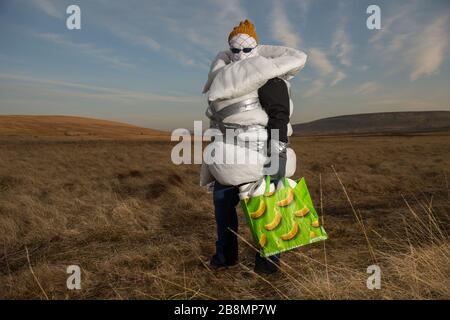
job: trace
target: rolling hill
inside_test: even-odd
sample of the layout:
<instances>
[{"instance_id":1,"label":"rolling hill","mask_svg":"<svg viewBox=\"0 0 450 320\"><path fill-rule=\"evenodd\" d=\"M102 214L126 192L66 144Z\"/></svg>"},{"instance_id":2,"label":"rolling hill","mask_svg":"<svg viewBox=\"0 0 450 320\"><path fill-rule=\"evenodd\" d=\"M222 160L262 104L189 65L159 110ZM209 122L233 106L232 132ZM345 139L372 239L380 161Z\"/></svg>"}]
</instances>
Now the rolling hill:
<instances>
[{"instance_id":1,"label":"rolling hill","mask_svg":"<svg viewBox=\"0 0 450 320\"><path fill-rule=\"evenodd\" d=\"M360 114L339 116L321 119L310 122L293 125L294 136L307 135L371 134L396 134L442 132L450 132L450 111L425 111L421 112L391 112ZM167 132L136 126L121 122L74 116L32 115L0 115L0 137L81 137L104 138L167 138L171 135Z\"/></svg>"},{"instance_id":2,"label":"rolling hill","mask_svg":"<svg viewBox=\"0 0 450 320\"><path fill-rule=\"evenodd\" d=\"M450 131L450 111L425 111L421 112L389 112L348 115L326 118L306 123L297 124L293 125L294 135L324 135L347 134L381 134L404 133L420 133L444 131Z\"/></svg>"},{"instance_id":3,"label":"rolling hill","mask_svg":"<svg viewBox=\"0 0 450 320\"><path fill-rule=\"evenodd\" d=\"M59 137L63 136L70 137L91 137L114 138L138 137L147 138L162 138L169 137L169 133L165 132L136 126L119 122L89 118L72 116L16 115L0 115L0 136L9 136L22 137L26 136L43 137Z\"/></svg>"}]
</instances>

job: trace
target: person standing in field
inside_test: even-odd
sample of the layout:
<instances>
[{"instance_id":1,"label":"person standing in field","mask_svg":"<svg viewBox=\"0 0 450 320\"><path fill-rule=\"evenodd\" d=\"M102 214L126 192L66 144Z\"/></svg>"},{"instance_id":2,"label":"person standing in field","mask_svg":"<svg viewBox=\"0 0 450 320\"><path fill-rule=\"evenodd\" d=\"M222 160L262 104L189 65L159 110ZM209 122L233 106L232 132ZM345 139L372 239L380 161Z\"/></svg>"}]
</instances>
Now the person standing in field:
<instances>
[{"instance_id":1,"label":"person standing in field","mask_svg":"<svg viewBox=\"0 0 450 320\"><path fill-rule=\"evenodd\" d=\"M302 69L306 61L306 54L299 50L280 46L260 45L254 25L248 20L240 22L230 33L228 37L229 50L219 52L212 64L203 92L207 94L209 106L206 113L211 121L211 127L219 130L224 134L229 130L233 130L237 136L244 135L251 142L248 144L213 142L226 153L232 151L239 156L245 152L254 153L263 152L260 142L261 138L267 140L265 146L272 151L269 157L257 163L247 164L203 164L201 172L201 185L213 184L213 198L217 231L216 251L210 261L210 265L215 268L231 266L238 262L238 243L236 234L238 230L238 220L236 208L239 202L239 190L244 186L256 181L264 176L265 169L276 156L279 169L271 177L276 180L292 176L295 171L295 153L288 146L288 136L292 134L290 119L293 109L288 80ZM277 272L279 263L279 255L274 255L269 258L263 258L256 252L255 263L255 271L268 274ZM278 137L272 137L271 132L278 132ZM252 138L256 139L252 145Z\"/></svg>"}]
</instances>

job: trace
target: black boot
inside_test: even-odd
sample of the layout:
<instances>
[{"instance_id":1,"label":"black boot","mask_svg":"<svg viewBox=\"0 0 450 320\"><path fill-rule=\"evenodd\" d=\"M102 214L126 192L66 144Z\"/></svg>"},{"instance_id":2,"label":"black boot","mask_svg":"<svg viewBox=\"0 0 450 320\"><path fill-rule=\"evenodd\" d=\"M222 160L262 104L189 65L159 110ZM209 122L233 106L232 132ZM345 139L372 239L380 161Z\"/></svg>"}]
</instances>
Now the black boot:
<instances>
[{"instance_id":1,"label":"black boot","mask_svg":"<svg viewBox=\"0 0 450 320\"><path fill-rule=\"evenodd\" d=\"M225 267L233 266L233 265L237 264L237 259L229 260L226 259L224 255L219 254L215 253L217 254L213 255L210 261L210 265L213 269L217 269Z\"/></svg>"},{"instance_id":2,"label":"black boot","mask_svg":"<svg viewBox=\"0 0 450 320\"><path fill-rule=\"evenodd\" d=\"M211 257L210 263L211 267L216 268L227 267L232 266L237 264L238 260L238 245L237 236L229 231L228 237L224 240L226 240L225 245L219 245L219 240L216 244L216 251L215 255Z\"/></svg>"},{"instance_id":3,"label":"black boot","mask_svg":"<svg viewBox=\"0 0 450 320\"><path fill-rule=\"evenodd\" d=\"M272 274L278 272L279 268L279 253L278 255L274 255L267 258L261 257L259 253L257 253L255 257L255 264L254 271L258 273L268 274Z\"/></svg>"},{"instance_id":4,"label":"black boot","mask_svg":"<svg viewBox=\"0 0 450 320\"><path fill-rule=\"evenodd\" d=\"M224 255L225 259L229 265L234 265L237 263L238 259L238 247L237 236L233 234L230 238L229 242L227 244L224 249Z\"/></svg>"}]
</instances>

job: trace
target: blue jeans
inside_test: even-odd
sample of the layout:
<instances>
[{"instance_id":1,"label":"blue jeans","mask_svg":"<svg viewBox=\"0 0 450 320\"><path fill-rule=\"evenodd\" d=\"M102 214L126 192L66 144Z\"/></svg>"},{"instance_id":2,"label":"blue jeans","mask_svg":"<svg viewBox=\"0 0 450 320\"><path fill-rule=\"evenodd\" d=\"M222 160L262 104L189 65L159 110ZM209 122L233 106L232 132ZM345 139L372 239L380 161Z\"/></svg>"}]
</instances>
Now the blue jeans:
<instances>
[{"instance_id":1,"label":"blue jeans","mask_svg":"<svg viewBox=\"0 0 450 320\"><path fill-rule=\"evenodd\" d=\"M238 232L238 218L236 208L239 202L239 189L235 186L226 186L222 185L216 181L214 186L213 197L215 212L215 217L217 226L217 230L216 253L217 257L220 261L229 263L237 261L238 257L238 241L236 233ZM262 258L259 253L256 253L255 264L259 264L266 259ZM279 254L270 257L271 261L278 262L279 258Z\"/></svg>"}]
</instances>

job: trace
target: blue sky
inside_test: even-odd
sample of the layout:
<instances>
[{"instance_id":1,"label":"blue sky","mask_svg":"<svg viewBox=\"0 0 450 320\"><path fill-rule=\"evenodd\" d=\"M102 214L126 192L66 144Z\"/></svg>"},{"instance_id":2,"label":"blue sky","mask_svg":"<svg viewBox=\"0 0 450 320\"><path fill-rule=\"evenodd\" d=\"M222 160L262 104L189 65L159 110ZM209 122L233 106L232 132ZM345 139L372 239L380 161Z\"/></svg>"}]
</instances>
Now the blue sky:
<instances>
[{"instance_id":1,"label":"blue sky","mask_svg":"<svg viewBox=\"0 0 450 320\"><path fill-rule=\"evenodd\" d=\"M59 0L1 0L0 8L0 114L55 114L78 115L117 120L159 129L192 128L194 120L204 120L205 100L201 93L211 61L220 50L227 49L227 35L239 21L248 18L253 21L262 44L286 45L304 50L309 56L304 70L291 82L295 109L292 122L297 123L337 115L384 111L429 110L450 110L450 33L450 4L449 0L409 1L338 1L314 0L240 1L236 0L178 1ZM81 7L81 30L67 30L65 9L73 3ZM368 30L366 26L366 9L372 3L381 7L381 30Z\"/></svg>"}]
</instances>

